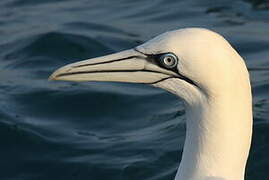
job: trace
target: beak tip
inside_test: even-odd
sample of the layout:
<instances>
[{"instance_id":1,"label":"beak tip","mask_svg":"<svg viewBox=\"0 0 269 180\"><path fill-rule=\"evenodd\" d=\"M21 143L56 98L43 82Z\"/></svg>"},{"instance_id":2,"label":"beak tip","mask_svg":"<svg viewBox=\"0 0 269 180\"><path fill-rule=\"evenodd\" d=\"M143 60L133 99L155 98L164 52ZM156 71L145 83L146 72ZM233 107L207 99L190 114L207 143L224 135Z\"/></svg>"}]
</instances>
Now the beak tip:
<instances>
[{"instance_id":1,"label":"beak tip","mask_svg":"<svg viewBox=\"0 0 269 180\"><path fill-rule=\"evenodd\" d=\"M54 75L53 74L49 76L48 81L51 81L56 80Z\"/></svg>"},{"instance_id":2,"label":"beak tip","mask_svg":"<svg viewBox=\"0 0 269 180\"><path fill-rule=\"evenodd\" d=\"M49 76L48 81L50 81L59 80L57 79L58 73L58 72L56 71L54 72Z\"/></svg>"},{"instance_id":3,"label":"beak tip","mask_svg":"<svg viewBox=\"0 0 269 180\"><path fill-rule=\"evenodd\" d=\"M50 75L52 76L49 76L48 81L53 81L54 80L54 76Z\"/></svg>"},{"instance_id":4,"label":"beak tip","mask_svg":"<svg viewBox=\"0 0 269 180\"><path fill-rule=\"evenodd\" d=\"M69 72L71 70L70 66L65 66L63 67L62 67L56 70L49 76L48 80L50 81L59 80L62 74Z\"/></svg>"}]
</instances>

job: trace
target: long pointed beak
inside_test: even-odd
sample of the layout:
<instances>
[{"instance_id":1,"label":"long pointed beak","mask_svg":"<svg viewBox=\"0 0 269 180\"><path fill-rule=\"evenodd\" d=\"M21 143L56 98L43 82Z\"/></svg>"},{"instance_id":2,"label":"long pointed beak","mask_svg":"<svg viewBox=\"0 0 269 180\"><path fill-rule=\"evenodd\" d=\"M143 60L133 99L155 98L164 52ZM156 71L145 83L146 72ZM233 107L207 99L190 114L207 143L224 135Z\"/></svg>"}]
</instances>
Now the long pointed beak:
<instances>
[{"instance_id":1,"label":"long pointed beak","mask_svg":"<svg viewBox=\"0 0 269 180\"><path fill-rule=\"evenodd\" d=\"M162 68L157 65L152 61L145 55L133 49L127 50L117 53L101 57L90 59L67 65L57 70L50 76L49 80L75 81L105 81L122 82L141 83L145 83L149 84L161 81L161 80L177 76L177 74L171 71Z\"/></svg>"}]
</instances>

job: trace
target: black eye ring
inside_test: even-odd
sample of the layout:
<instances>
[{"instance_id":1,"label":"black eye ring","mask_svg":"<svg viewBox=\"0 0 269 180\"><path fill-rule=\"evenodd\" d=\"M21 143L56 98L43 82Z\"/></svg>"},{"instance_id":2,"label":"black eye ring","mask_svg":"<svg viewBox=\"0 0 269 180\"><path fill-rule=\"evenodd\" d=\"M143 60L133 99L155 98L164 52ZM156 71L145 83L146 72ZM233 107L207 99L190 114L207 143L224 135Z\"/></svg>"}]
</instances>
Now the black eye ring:
<instances>
[{"instance_id":1,"label":"black eye ring","mask_svg":"<svg viewBox=\"0 0 269 180\"><path fill-rule=\"evenodd\" d=\"M171 69L176 67L178 63L178 59L177 56L172 53L168 53L161 55L159 58L161 65L168 69Z\"/></svg>"}]
</instances>

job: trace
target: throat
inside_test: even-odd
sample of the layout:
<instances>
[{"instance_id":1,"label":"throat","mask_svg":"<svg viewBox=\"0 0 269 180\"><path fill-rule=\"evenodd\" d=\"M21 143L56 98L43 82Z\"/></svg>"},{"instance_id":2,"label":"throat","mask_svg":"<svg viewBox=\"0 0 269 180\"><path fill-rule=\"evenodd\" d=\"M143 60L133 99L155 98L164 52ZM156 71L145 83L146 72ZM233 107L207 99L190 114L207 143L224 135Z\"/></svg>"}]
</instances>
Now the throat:
<instances>
[{"instance_id":1,"label":"throat","mask_svg":"<svg viewBox=\"0 0 269 180\"><path fill-rule=\"evenodd\" d=\"M175 180L244 180L245 168L250 148L252 132L252 101L251 90L249 80L247 74L245 70L245 76L235 76L245 78L235 78L220 80L222 86L210 87L211 91L204 91L189 84L182 80L176 79L168 79L154 85L154 86L163 88L183 99L185 103L186 119L186 135L182 158ZM236 89L235 84L241 84ZM203 92L210 92L210 95L205 93ZM202 90L207 90L203 88Z\"/></svg>"},{"instance_id":2,"label":"throat","mask_svg":"<svg viewBox=\"0 0 269 180\"><path fill-rule=\"evenodd\" d=\"M232 100L234 98L228 98L226 97L218 99L214 102L208 103L204 101L194 105L186 105L186 136L181 163L176 176L176 180L243 180L244 178L245 167L248 156L251 141L252 127L252 117L251 104L247 103L243 104L240 100L236 101Z\"/></svg>"}]
</instances>

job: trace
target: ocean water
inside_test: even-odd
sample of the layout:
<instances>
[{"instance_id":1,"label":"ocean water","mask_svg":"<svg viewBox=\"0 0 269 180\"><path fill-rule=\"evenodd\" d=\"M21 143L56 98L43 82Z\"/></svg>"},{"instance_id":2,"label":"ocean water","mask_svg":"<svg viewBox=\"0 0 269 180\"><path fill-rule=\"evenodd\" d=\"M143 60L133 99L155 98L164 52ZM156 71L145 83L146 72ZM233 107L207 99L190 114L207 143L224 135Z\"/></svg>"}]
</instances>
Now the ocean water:
<instances>
[{"instance_id":1,"label":"ocean water","mask_svg":"<svg viewBox=\"0 0 269 180\"><path fill-rule=\"evenodd\" d=\"M0 180L106 180L173 180L181 158L185 132L185 124L184 111L181 100L163 90L139 84L91 82L87 83L53 82L47 81L48 76L56 69L68 63L107 54L136 46L165 31L186 27L205 27L221 33L244 58L250 70L253 93L254 125L253 141L246 173L246 180L269 180L269 174L269 20L269 0L154 0L150 1L136 0L64 0L2 0L0 4L0 147Z\"/></svg>"}]
</instances>

